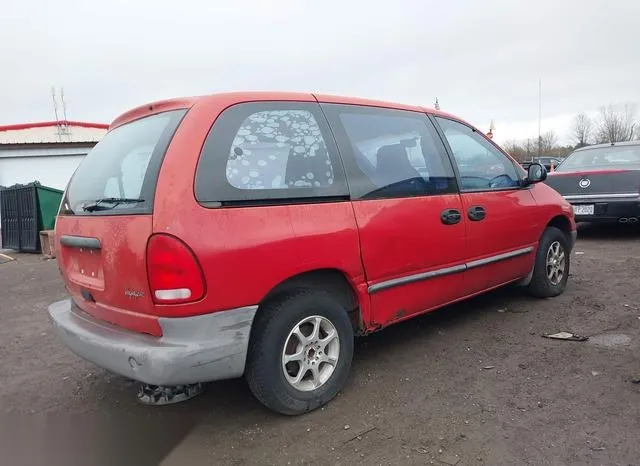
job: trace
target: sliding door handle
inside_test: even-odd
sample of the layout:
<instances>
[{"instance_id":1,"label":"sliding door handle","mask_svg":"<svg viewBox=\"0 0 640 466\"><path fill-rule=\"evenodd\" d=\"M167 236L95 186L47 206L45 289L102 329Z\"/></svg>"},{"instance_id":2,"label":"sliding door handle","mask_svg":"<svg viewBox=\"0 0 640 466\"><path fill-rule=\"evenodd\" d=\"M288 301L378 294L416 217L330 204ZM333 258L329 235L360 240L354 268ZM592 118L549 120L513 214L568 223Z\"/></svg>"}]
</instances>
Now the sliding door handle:
<instances>
[{"instance_id":1,"label":"sliding door handle","mask_svg":"<svg viewBox=\"0 0 640 466\"><path fill-rule=\"evenodd\" d=\"M453 225L459 223L461 219L461 214L459 210L455 209L447 209L441 213L441 222L446 225Z\"/></svg>"},{"instance_id":2,"label":"sliding door handle","mask_svg":"<svg viewBox=\"0 0 640 466\"><path fill-rule=\"evenodd\" d=\"M475 221L479 221L483 220L486 216L486 212L483 206L473 206L469 208L468 212L468 216L470 220Z\"/></svg>"}]
</instances>

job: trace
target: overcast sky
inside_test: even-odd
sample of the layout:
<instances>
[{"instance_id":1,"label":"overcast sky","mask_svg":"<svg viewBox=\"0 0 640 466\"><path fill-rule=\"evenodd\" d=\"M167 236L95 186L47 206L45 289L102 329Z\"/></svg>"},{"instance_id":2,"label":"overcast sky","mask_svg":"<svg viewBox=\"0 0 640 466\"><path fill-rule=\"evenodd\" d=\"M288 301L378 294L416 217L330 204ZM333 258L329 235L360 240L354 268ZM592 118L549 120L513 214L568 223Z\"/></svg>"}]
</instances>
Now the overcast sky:
<instances>
[{"instance_id":1,"label":"overcast sky","mask_svg":"<svg viewBox=\"0 0 640 466\"><path fill-rule=\"evenodd\" d=\"M375 98L431 106L437 96L442 108L487 130L491 119L495 121L497 141L537 135L538 121L538 78L542 79L543 131L554 129L564 142L569 121L579 111L597 111L599 106L613 102L640 102L640 0L486 0L429 1L411 0L239 0L232 1L200 0L137 0L100 2L63 0L5 1L1 9L0 125L53 119L51 85L64 87L68 119L107 123L129 108L157 99L233 90L285 90L310 91Z\"/></svg>"}]
</instances>

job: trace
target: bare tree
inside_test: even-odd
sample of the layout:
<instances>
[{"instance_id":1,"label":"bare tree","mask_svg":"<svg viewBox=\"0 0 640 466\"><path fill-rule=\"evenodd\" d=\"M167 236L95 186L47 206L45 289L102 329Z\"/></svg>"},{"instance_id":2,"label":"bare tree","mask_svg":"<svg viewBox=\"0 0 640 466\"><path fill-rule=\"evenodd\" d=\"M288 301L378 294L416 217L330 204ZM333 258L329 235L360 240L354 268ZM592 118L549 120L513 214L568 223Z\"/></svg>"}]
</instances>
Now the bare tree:
<instances>
[{"instance_id":1,"label":"bare tree","mask_svg":"<svg viewBox=\"0 0 640 466\"><path fill-rule=\"evenodd\" d=\"M599 143L610 143L633 140L637 129L638 123L636 120L636 106L632 104L616 105L611 104L607 107L601 107L597 130L597 135Z\"/></svg>"},{"instance_id":2,"label":"bare tree","mask_svg":"<svg viewBox=\"0 0 640 466\"><path fill-rule=\"evenodd\" d=\"M503 149L519 162L528 161L537 156L538 152L538 145L540 142L541 155L556 157L564 157L574 150L574 147L570 145L559 145L557 136L555 132L550 131L541 135L540 138L528 138L525 140L509 140L502 144Z\"/></svg>"},{"instance_id":3,"label":"bare tree","mask_svg":"<svg viewBox=\"0 0 640 466\"><path fill-rule=\"evenodd\" d=\"M584 113L580 113L574 118L571 129L572 138L575 143L577 148L583 147L589 145L591 140L592 136L593 123L590 117Z\"/></svg>"},{"instance_id":4,"label":"bare tree","mask_svg":"<svg viewBox=\"0 0 640 466\"><path fill-rule=\"evenodd\" d=\"M521 162L526 160L526 150L515 140L509 140L504 143L502 147L508 153L514 158L518 161Z\"/></svg>"},{"instance_id":5,"label":"bare tree","mask_svg":"<svg viewBox=\"0 0 640 466\"><path fill-rule=\"evenodd\" d=\"M536 145L533 139L528 137L524 146L526 153L526 159L529 160L534 156L534 152Z\"/></svg>"},{"instance_id":6,"label":"bare tree","mask_svg":"<svg viewBox=\"0 0 640 466\"><path fill-rule=\"evenodd\" d=\"M557 146L558 141L558 137L554 131L549 131L539 136L539 151L541 155L551 155L551 154Z\"/></svg>"}]
</instances>

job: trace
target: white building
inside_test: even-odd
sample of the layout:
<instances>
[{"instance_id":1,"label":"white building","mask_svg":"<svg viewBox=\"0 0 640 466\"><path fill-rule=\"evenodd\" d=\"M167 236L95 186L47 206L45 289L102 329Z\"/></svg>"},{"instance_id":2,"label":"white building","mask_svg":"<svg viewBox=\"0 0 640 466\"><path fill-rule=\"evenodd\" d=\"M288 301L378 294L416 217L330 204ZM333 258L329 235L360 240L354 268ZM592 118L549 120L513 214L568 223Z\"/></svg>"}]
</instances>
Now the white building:
<instances>
[{"instance_id":1,"label":"white building","mask_svg":"<svg viewBox=\"0 0 640 466\"><path fill-rule=\"evenodd\" d=\"M0 126L0 187L8 187L18 184L25 184L37 181L44 186L64 190L67 184L80 162L107 131L109 125L72 121L54 121L37 123ZM0 219L0 229L2 224Z\"/></svg>"},{"instance_id":2,"label":"white building","mask_svg":"<svg viewBox=\"0 0 640 466\"><path fill-rule=\"evenodd\" d=\"M108 125L92 123L68 121L54 121L38 123L0 126L0 186L9 186L39 181L42 185L63 190L79 163L89 151L106 133Z\"/></svg>"}]
</instances>

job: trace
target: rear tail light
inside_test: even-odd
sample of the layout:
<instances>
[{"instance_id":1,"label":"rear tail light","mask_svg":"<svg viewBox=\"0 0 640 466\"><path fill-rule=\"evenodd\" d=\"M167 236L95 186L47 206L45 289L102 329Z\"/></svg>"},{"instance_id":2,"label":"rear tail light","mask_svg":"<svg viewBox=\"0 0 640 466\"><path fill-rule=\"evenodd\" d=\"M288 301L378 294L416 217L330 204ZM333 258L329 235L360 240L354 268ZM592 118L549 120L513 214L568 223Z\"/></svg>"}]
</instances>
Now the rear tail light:
<instances>
[{"instance_id":1,"label":"rear tail light","mask_svg":"<svg viewBox=\"0 0 640 466\"><path fill-rule=\"evenodd\" d=\"M147 270L150 288L154 302L158 304L178 304L191 302L199 300L204 296L205 284L203 273L199 263L192 251L187 245L175 237L164 234L158 234L151 237L147 246Z\"/></svg>"}]
</instances>

